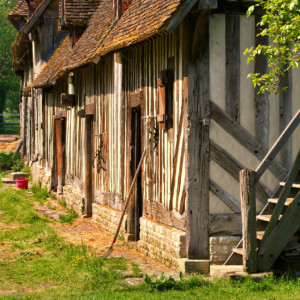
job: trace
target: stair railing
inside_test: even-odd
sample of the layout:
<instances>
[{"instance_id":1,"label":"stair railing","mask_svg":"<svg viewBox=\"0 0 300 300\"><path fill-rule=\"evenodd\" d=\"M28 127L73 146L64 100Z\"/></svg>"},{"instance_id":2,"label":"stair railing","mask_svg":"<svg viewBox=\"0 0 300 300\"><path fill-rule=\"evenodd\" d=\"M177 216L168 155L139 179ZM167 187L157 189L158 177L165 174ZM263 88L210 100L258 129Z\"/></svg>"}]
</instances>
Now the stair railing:
<instances>
[{"instance_id":1,"label":"stair railing","mask_svg":"<svg viewBox=\"0 0 300 300\"><path fill-rule=\"evenodd\" d=\"M255 188L256 184L267 169L298 126L300 122L300 109L296 114L279 137L255 171L250 169L245 169L240 171L240 187L241 203L243 242L243 262L244 270L250 273L254 273L260 268L258 258L256 230L256 205ZM293 166L288 176L287 180L276 205L268 225L261 242L260 247L263 246L274 229L276 225L300 167L300 150L299 150ZM260 259L265 259L267 258L260 257ZM299 200L300 198L300 191L299 193Z\"/></svg>"}]
</instances>

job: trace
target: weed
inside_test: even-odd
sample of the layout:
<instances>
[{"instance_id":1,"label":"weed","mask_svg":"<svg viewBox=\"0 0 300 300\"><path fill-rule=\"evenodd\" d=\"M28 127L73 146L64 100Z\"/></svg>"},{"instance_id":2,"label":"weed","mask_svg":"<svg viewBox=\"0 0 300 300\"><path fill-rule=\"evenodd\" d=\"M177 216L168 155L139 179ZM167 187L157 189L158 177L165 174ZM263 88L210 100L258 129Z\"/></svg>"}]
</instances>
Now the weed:
<instances>
[{"instance_id":1,"label":"weed","mask_svg":"<svg viewBox=\"0 0 300 300\"><path fill-rule=\"evenodd\" d=\"M53 200L57 200L57 198L54 194L50 193L49 194L49 198Z\"/></svg>"},{"instance_id":2,"label":"weed","mask_svg":"<svg viewBox=\"0 0 300 300\"><path fill-rule=\"evenodd\" d=\"M51 202L48 202L47 205L48 208L52 210L56 210L57 208L54 206L53 206Z\"/></svg>"},{"instance_id":3,"label":"weed","mask_svg":"<svg viewBox=\"0 0 300 300\"><path fill-rule=\"evenodd\" d=\"M68 215L64 215L60 214L59 216L59 220L61 223L72 224L73 224L73 223L78 216L74 210L72 210Z\"/></svg>"},{"instance_id":4,"label":"weed","mask_svg":"<svg viewBox=\"0 0 300 300\"><path fill-rule=\"evenodd\" d=\"M143 275L142 271L139 267L137 263L131 262L132 271L133 273L133 277L136 278L143 277Z\"/></svg>"},{"instance_id":5,"label":"weed","mask_svg":"<svg viewBox=\"0 0 300 300\"><path fill-rule=\"evenodd\" d=\"M21 172L26 173L30 173L31 171L30 167L28 166L24 167L21 169Z\"/></svg>"},{"instance_id":6,"label":"weed","mask_svg":"<svg viewBox=\"0 0 300 300\"><path fill-rule=\"evenodd\" d=\"M45 200L49 197L49 194L46 187L42 188L38 185L40 184L33 184L32 188L31 189L33 193L33 195L32 197L34 201L37 201L43 204Z\"/></svg>"},{"instance_id":7,"label":"weed","mask_svg":"<svg viewBox=\"0 0 300 300\"><path fill-rule=\"evenodd\" d=\"M118 238L120 241L124 241L125 239L124 235L121 233L120 233L118 237Z\"/></svg>"},{"instance_id":8,"label":"weed","mask_svg":"<svg viewBox=\"0 0 300 300\"><path fill-rule=\"evenodd\" d=\"M61 208L66 208L67 206L67 204L64 198L61 199L63 200L59 200L59 204L63 207Z\"/></svg>"}]
</instances>

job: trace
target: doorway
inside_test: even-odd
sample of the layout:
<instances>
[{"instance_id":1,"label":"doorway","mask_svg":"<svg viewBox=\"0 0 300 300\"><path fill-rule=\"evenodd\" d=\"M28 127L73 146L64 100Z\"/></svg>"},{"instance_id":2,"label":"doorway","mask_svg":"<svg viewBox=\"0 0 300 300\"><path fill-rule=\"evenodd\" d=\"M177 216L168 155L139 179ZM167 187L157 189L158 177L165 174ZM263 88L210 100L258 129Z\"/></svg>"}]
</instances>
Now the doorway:
<instances>
[{"instance_id":1,"label":"doorway","mask_svg":"<svg viewBox=\"0 0 300 300\"><path fill-rule=\"evenodd\" d=\"M56 167L57 189L57 193L62 195L63 191L63 187L65 184L65 158L66 152L65 154L66 133L66 119L62 117L56 117L55 120L55 140L56 156L55 154L56 160Z\"/></svg>"},{"instance_id":2,"label":"doorway","mask_svg":"<svg viewBox=\"0 0 300 300\"><path fill-rule=\"evenodd\" d=\"M131 114L132 112L131 119L131 166L130 164L131 175L133 179L137 169L142 155L141 142L141 108L133 108ZM130 217L131 219L130 233L134 233L135 237L135 241L138 241L140 236L140 217L142 217L143 210L142 187L141 173L140 171L137 181L135 189L133 194L132 201Z\"/></svg>"}]
</instances>

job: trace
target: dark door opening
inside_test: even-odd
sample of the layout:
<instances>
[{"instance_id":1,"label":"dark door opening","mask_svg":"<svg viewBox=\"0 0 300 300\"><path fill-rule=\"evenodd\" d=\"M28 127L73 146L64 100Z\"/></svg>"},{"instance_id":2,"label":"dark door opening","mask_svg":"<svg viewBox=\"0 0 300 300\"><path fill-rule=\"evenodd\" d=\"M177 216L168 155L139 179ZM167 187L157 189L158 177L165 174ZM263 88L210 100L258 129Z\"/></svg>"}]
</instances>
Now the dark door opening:
<instances>
[{"instance_id":1,"label":"dark door opening","mask_svg":"<svg viewBox=\"0 0 300 300\"><path fill-rule=\"evenodd\" d=\"M141 110L138 108L132 108L131 125L132 132L131 139L131 173L132 179L135 174L142 155L141 142ZM138 241L140 234L140 217L142 217L143 209L142 188L141 173L140 171L137 181L135 190L132 199L132 203L129 215L130 221L130 225L129 232L135 234L135 240Z\"/></svg>"},{"instance_id":2,"label":"dark door opening","mask_svg":"<svg viewBox=\"0 0 300 300\"><path fill-rule=\"evenodd\" d=\"M85 174L85 189L86 187L85 194L85 213L87 217L91 217L92 215L93 193L94 195L93 188L93 160L94 146L93 142L94 132L94 124L93 119L94 121L93 115L86 115L85 120L85 169L86 167Z\"/></svg>"},{"instance_id":3,"label":"dark door opening","mask_svg":"<svg viewBox=\"0 0 300 300\"><path fill-rule=\"evenodd\" d=\"M65 154L66 133L66 122L65 118L56 118L55 121L55 131L56 159L56 166L57 188L57 192L61 195L63 191L63 187L65 184L65 158L66 152Z\"/></svg>"}]
</instances>

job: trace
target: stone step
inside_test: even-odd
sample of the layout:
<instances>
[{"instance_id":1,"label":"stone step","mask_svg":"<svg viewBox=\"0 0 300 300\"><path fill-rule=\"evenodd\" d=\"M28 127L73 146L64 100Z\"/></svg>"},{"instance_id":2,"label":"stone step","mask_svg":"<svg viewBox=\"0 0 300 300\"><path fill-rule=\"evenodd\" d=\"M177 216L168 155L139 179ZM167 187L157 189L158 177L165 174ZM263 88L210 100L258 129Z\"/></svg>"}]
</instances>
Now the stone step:
<instances>
[{"instance_id":1,"label":"stone step","mask_svg":"<svg viewBox=\"0 0 300 300\"><path fill-rule=\"evenodd\" d=\"M10 174L10 178L11 180L22 179L29 178L30 174L30 173L14 172Z\"/></svg>"},{"instance_id":2,"label":"stone step","mask_svg":"<svg viewBox=\"0 0 300 300\"><path fill-rule=\"evenodd\" d=\"M248 274L243 271L243 265L211 265L210 268L210 276L213 277L228 277L233 275L237 275L246 276L244 275Z\"/></svg>"},{"instance_id":3,"label":"stone step","mask_svg":"<svg viewBox=\"0 0 300 300\"><path fill-rule=\"evenodd\" d=\"M3 184L15 184L16 182L16 181L9 178L1 178Z\"/></svg>"}]
</instances>

